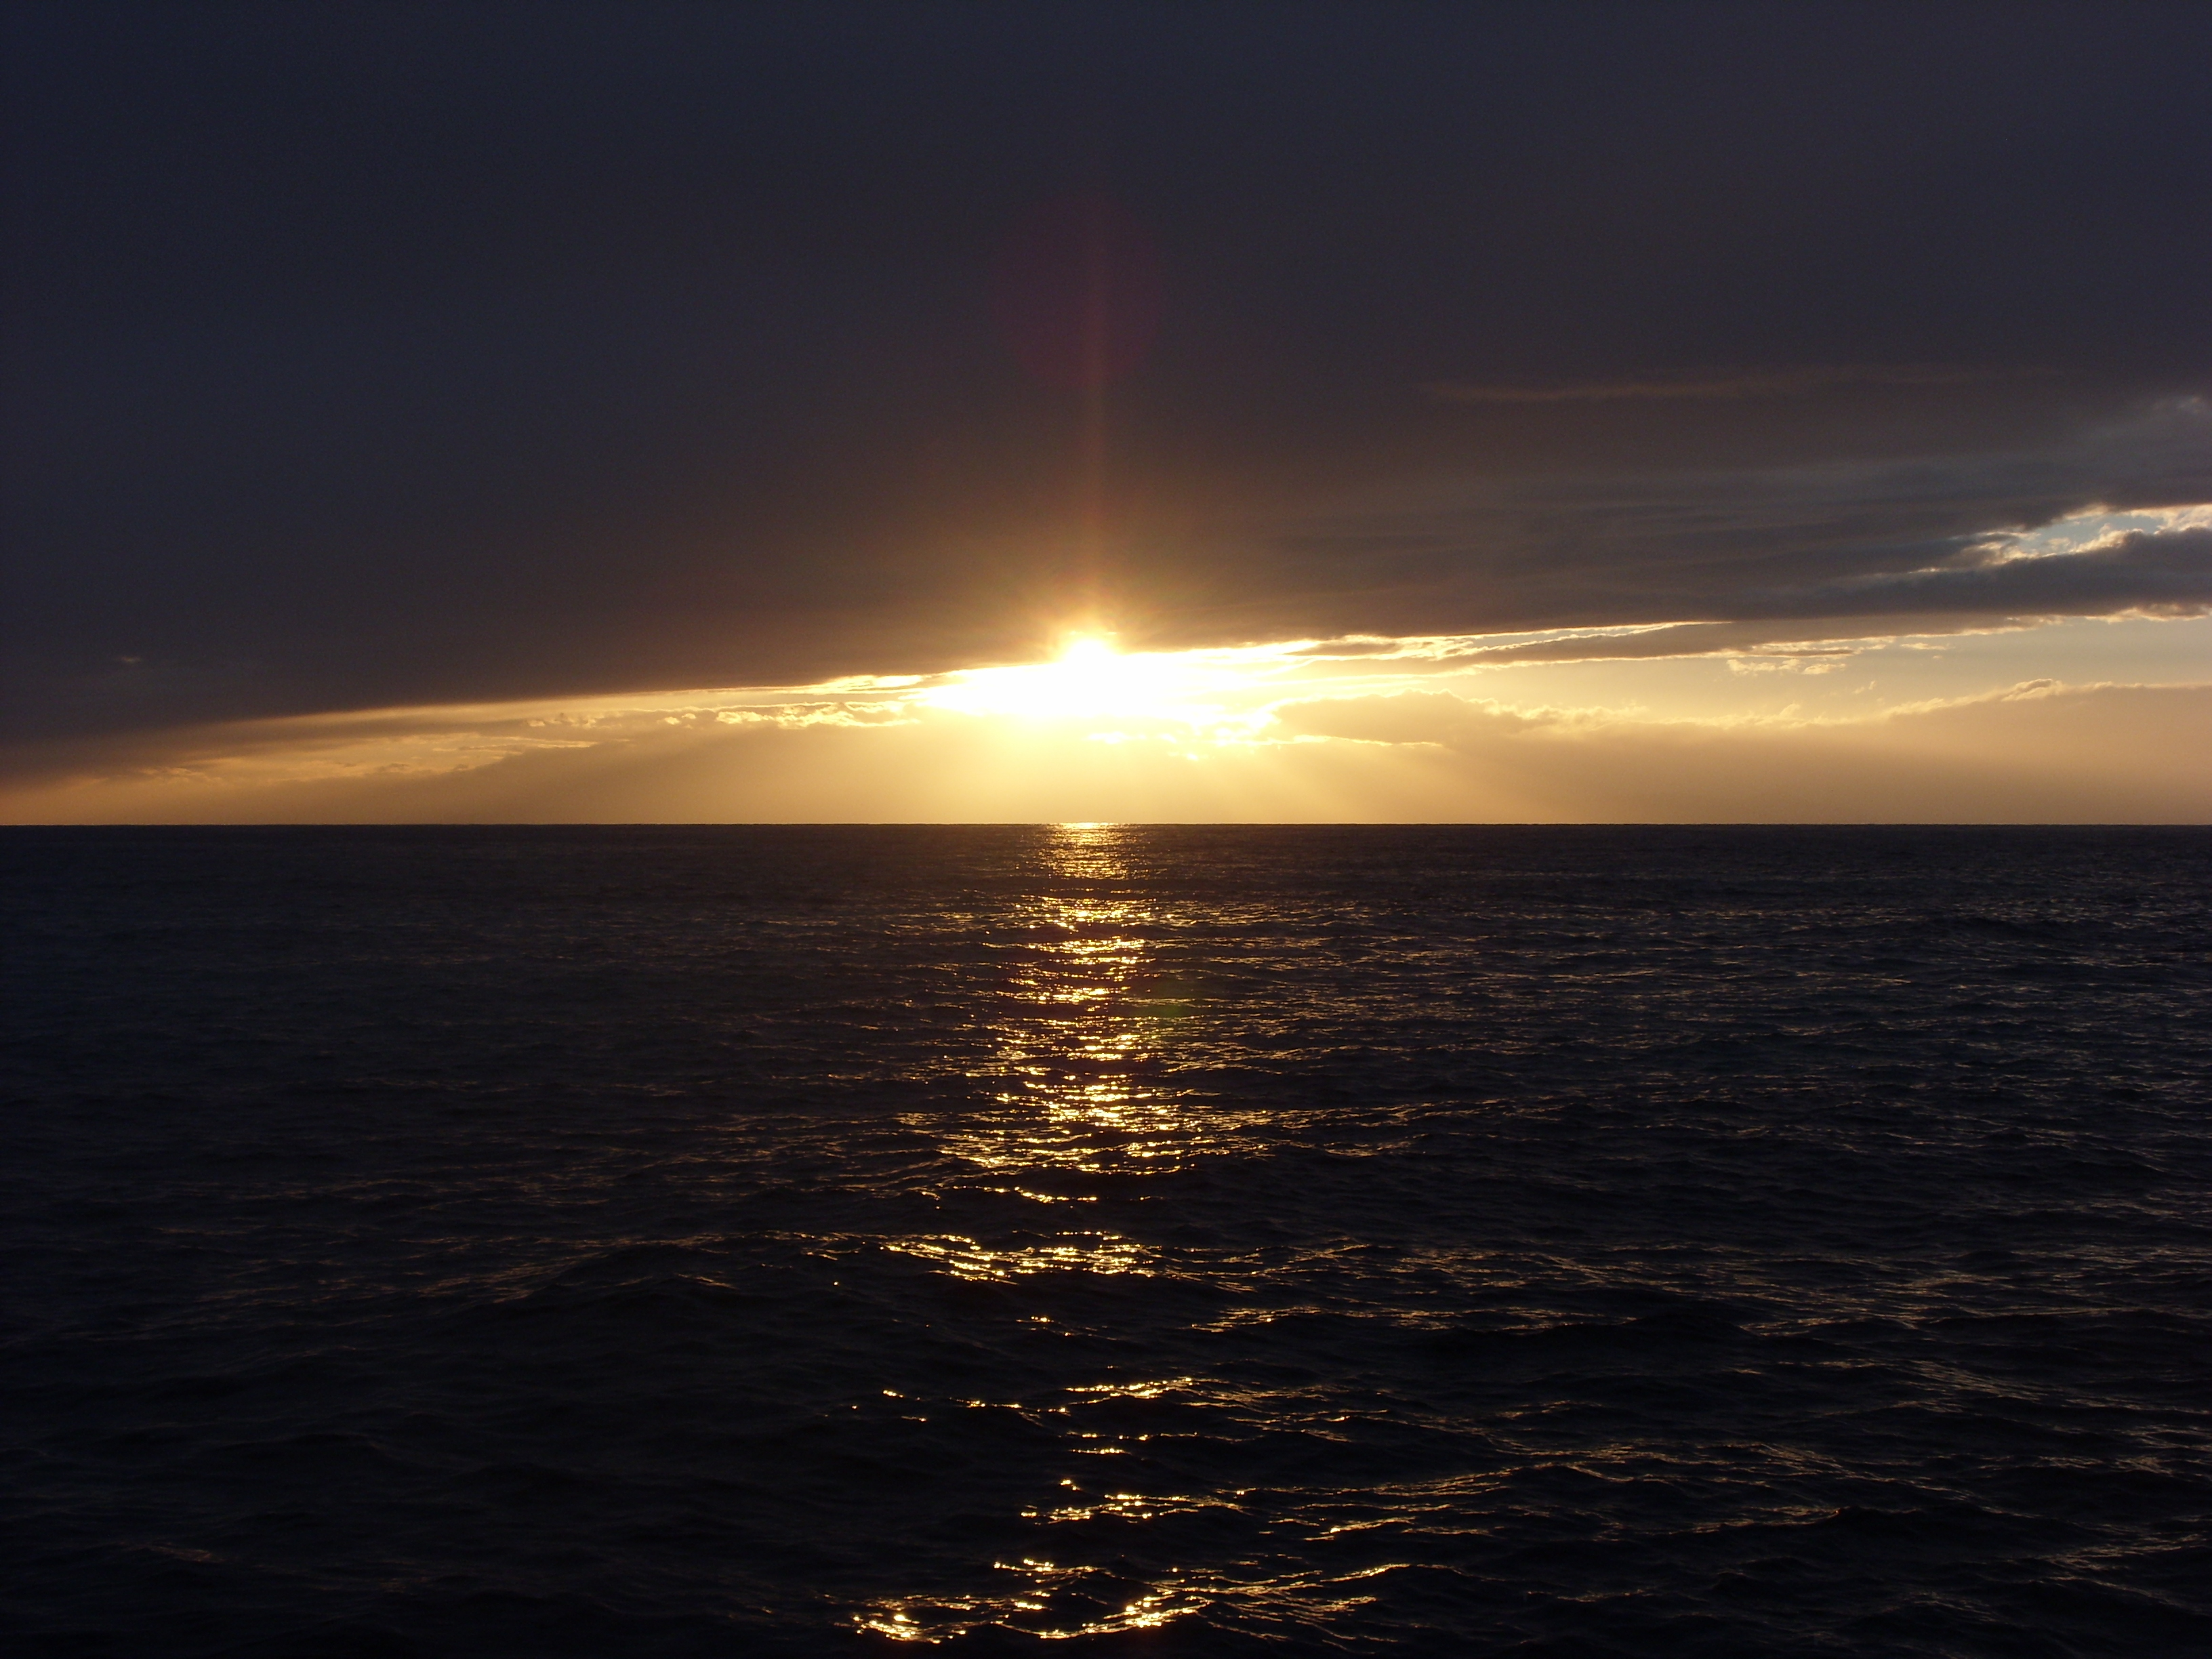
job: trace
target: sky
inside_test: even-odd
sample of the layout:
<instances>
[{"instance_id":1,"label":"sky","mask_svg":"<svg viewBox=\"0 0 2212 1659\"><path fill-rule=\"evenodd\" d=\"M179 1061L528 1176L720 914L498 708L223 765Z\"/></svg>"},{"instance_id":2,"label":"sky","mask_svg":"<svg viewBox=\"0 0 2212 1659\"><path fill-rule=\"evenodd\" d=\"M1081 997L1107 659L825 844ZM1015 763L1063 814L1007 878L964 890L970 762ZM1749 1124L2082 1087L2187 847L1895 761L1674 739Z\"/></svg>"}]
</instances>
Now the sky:
<instances>
[{"instance_id":1,"label":"sky","mask_svg":"<svg viewBox=\"0 0 2212 1659\"><path fill-rule=\"evenodd\" d=\"M2187 4L71 4L8 12L3 819L15 822L799 821L2180 821L2212 817L2212 7Z\"/></svg>"}]
</instances>

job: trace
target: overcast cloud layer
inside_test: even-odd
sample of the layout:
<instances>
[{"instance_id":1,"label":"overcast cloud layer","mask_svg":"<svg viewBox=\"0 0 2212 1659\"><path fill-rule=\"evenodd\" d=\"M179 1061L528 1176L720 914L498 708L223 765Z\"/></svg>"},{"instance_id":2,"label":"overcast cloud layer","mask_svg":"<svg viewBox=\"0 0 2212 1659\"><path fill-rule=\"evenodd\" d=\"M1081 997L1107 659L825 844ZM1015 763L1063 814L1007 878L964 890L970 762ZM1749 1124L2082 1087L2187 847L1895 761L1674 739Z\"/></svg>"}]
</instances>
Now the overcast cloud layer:
<instances>
[{"instance_id":1,"label":"overcast cloud layer","mask_svg":"<svg viewBox=\"0 0 2212 1659\"><path fill-rule=\"evenodd\" d=\"M2212 527L2172 514L2074 547L2029 534L2068 515L2211 502L2212 11L2180 5L746 7L743 5L30 6L10 12L7 705L18 756L300 713L914 672L1034 657L1084 619L1154 646L1674 624L1607 647L1630 655L2212 607ZM1034 226L1108 223L1124 286L1109 385L1049 371L1055 256ZM1571 640L1499 647L1536 658L1589 652Z\"/></svg>"}]
</instances>

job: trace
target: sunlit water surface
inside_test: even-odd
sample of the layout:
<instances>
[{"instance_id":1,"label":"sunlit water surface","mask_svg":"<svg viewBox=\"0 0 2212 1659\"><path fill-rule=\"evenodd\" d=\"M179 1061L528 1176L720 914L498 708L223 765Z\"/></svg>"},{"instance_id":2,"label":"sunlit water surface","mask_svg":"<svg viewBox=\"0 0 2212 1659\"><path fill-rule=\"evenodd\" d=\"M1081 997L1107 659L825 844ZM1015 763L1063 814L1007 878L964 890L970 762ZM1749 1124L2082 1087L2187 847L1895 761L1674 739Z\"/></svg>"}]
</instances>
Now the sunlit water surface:
<instances>
[{"instance_id":1,"label":"sunlit water surface","mask_svg":"<svg viewBox=\"0 0 2212 1659\"><path fill-rule=\"evenodd\" d=\"M901 1651L1511 1655L2160 1655L2210 1651L2212 838L2201 831L1060 829L735 829L8 832L13 1064L4 1170L12 1648L61 1656L733 1655Z\"/></svg>"}]
</instances>

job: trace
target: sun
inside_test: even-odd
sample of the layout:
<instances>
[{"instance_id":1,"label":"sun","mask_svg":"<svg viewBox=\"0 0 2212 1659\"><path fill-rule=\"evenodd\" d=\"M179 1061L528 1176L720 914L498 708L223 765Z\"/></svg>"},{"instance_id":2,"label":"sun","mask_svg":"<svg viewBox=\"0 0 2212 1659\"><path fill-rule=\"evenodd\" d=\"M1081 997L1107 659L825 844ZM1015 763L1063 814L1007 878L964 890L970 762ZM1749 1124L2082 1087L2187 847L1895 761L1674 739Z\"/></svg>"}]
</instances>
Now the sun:
<instances>
[{"instance_id":1,"label":"sun","mask_svg":"<svg viewBox=\"0 0 2212 1659\"><path fill-rule=\"evenodd\" d=\"M1187 664L1174 653L1123 653L1105 636L1085 633L1066 639L1054 661L1036 665L963 671L951 683L928 694L927 702L962 712L1042 720L1100 718L1188 720L1192 696L1200 690Z\"/></svg>"}]
</instances>

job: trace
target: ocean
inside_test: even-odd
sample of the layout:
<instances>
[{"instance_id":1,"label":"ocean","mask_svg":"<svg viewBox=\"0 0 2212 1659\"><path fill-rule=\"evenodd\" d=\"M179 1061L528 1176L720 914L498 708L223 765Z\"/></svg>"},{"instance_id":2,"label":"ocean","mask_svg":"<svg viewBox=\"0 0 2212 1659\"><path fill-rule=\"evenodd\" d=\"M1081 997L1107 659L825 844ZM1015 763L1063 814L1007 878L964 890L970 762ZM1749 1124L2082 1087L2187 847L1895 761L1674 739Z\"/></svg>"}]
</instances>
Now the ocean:
<instances>
[{"instance_id":1,"label":"ocean","mask_svg":"<svg viewBox=\"0 0 2212 1659\"><path fill-rule=\"evenodd\" d=\"M8 1651L69 1658L860 1655L2203 1656L2212 1638L2212 833L2189 829L1059 827L23 829L0 832L7 923L4 1439Z\"/></svg>"}]
</instances>

